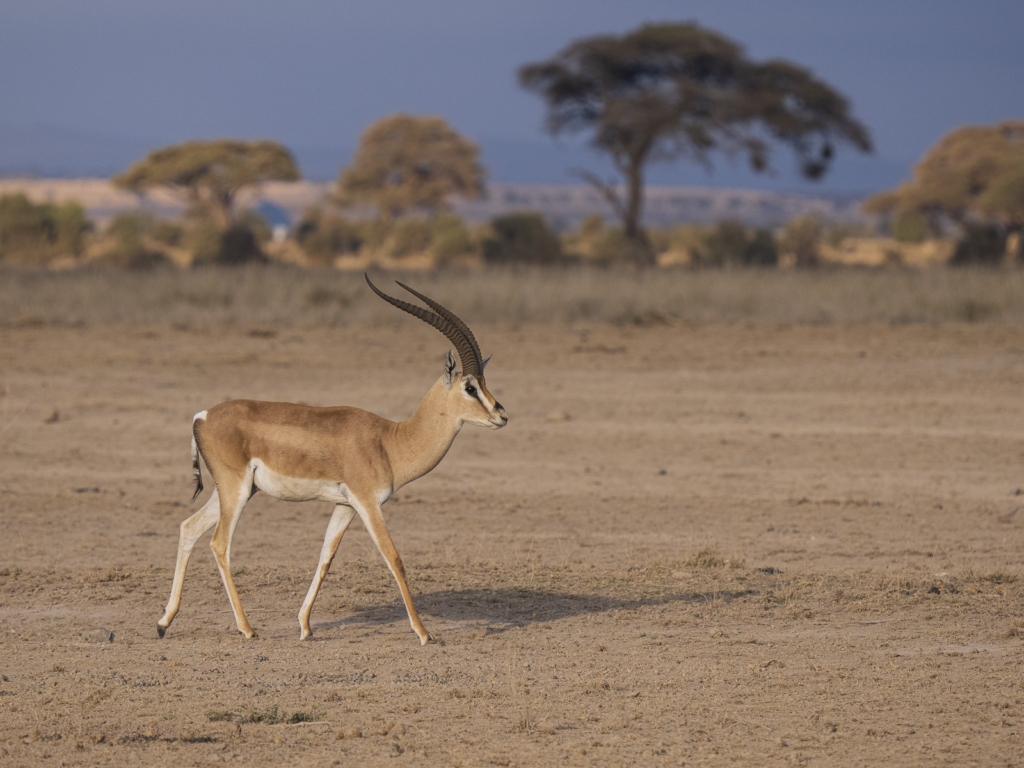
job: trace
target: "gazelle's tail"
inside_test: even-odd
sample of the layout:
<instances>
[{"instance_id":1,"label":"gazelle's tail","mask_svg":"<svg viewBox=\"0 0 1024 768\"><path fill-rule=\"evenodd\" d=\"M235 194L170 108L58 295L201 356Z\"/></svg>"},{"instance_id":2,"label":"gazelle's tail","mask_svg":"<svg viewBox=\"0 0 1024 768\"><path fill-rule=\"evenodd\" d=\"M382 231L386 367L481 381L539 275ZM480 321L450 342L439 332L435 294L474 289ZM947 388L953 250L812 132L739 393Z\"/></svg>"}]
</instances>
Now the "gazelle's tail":
<instances>
[{"instance_id":1,"label":"gazelle's tail","mask_svg":"<svg viewBox=\"0 0 1024 768\"><path fill-rule=\"evenodd\" d=\"M196 499L203 488L199 449L196 437L196 422L201 419L205 419L206 411L199 413L194 417L191 444L191 450L194 482L196 487L192 500Z\"/></svg>"}]
</instances>

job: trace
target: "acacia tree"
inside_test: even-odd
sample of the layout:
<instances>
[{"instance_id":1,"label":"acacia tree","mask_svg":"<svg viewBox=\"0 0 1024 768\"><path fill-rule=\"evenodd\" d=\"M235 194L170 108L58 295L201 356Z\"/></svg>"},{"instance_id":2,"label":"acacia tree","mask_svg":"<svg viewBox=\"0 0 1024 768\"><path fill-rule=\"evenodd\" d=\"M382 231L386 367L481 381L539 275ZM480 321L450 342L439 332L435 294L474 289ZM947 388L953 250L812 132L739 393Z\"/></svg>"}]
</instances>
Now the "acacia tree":
<instances>
[{"instance_id":1,"label":"acacia tree","mask_svg":"<svg viewBox=\"0 0 1024 768\"><path fill-rule=\"evenodd\" d=\"M1024 225L1024 120L1011 120L988 126L963 126L943 136L914 167L913 180L895 189L872 196L864 202L864 209L870 212L896 215L925 214L934 232L941 231L942 220L946 218L961 225L973 220L1002 225L1012 231L1019 231Z\"/></svg>"},{"instance_id":2,"label":"acacia tree","mask_svg":"<svg viewBox=\"0 0 1024 768\"><path fill-rule=\"evenodd\" d=\"M445 208L453 195L471 199L483 196L485 172L479 162L479 149L473 142L457 133L443 118L431 116L418 117L406 114L395 114L375 122L364 131L350 167L342 170L338 180L337 197L342 204L368 203L377 207L383 217L396 217L410 209L421 209L434 212Z\"/></svg>"},{"instance_id":3,"label":"acacia tree","mask_svg":"<svg viewBox=\"0 0 1024 768\"><path fill-rule=\"evenodd\" d=\"M671 161L684 157L710 167L709 154L716 150L745 156L754 171L766 171L774 144L787 145L796 155L803 176L817 180L828 170L838 144L847 143L861 151L872 151L868 130L851 116L847 100L804 68L781 59L760 63L749 60L741 46L722 35L692 23L648 24L623 36L596 36L575 41L550 60L526 65L519 70L520 85L543 96L548 105L547 130L552 134L593 131L592 146L609 154L626 187L624 202L614 187L587 170L575 172L601 191L623 222L625 236L635 246L633 255L638 261L653 263L653 254L640 225L645 166L652 161Z\"/></svg>"},{"instance_id":4,"label":"acacia tree","mask_svg":"<svg viewBox=\"0 0 1024 768\"><path fill-rule=\"evenodd\" d=\"M273 180L292 181L300 179L300 172L290 152L278 142L262 140L252 141L220 139L209 141L196 140L155 150L111 180L117 186L138 193L157 187L166 187L183 193L190 202L209 207L222 231L228 231L234 222L233 208L236 195L241 189Z\"/></svg>"}]
</instances>

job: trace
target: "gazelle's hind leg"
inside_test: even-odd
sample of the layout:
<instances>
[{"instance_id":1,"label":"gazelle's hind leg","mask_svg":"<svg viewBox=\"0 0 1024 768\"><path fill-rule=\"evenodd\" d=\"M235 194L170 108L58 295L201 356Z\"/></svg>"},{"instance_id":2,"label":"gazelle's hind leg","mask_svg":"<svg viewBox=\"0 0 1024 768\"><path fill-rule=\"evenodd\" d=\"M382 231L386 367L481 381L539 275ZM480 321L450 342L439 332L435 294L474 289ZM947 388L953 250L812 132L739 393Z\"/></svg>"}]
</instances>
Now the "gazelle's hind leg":
<instances>
[{"instance_id":1,"label":"gazelle's hind leg","mask_svg":"<svg viewBox=\"0 0 1024 768\"><path fill-rule=\"evenodd\" d=\"M179 609L184 579L189 558L197 540L216 524L219 516L219 501L218 494L215 489L210 498L200 510L181 523L178 550L170 597L165 609L165 613L158 622L157 630L159 637L163 637L167 628L171 623Z\"/></svg>"},{"instance_id":2,"label":"gazelle's hind leg","mask_svg":"<svg viewBox=\"0 0 1024 768\"><path fill-rule=\"evenodd\" d=\"M248 638L253 638L255 634L244 613L234 583L230 567L230 551L233 535L245 505L255 492L252 469L248 469L239 483L232 483L237 490L233 492L227 491L220 494L220 516L210 544L218 564L218 568L232 608L238 630ZM218 482L218 492L224 484Z\"/></svg>"},{"instance_id":3,"label":"gazelle's hind leg","mask_svg":"<svg viewBox=\"0 0 1024 768\"><path fill-rule=\"evenodd\" d=\"M309 621L313 603L316 598L323 581L329 570L343 536L355 514L355 510L349 506L337 505L329 522L316 571L310 587L299 611L298 618L300 625L300 640L305 640L312 634Z\"/></svg>"}]
</instances>

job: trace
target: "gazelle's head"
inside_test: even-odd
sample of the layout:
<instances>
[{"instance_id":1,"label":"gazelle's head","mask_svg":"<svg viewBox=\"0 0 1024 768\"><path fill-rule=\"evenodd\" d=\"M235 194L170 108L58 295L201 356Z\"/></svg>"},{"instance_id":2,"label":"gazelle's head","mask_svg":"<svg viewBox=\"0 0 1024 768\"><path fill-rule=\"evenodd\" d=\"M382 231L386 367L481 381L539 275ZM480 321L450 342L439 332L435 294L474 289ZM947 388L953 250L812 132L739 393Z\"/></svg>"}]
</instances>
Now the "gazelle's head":
<instances>
[{"instance_id":1,"label":"gazelle's head","mask_svg":"<svg viewBox=\"0 0 1024 768\"><path fill-rule=\"evenodd\" d=\"M456 364L455 355L449 351L441 381L450 405L458 419L463 422L497 429L507 425L508 418L503 407L496 401L487 388L484 376L484 370L490 358L482 358L480 349L471 330L452 312L436 302L399 282L400 286L422 300L433 312L384 294L364 275L371 289L385 301L422 320L443 333L455 347L462 365L461 373L455 370Z\"/></svg>"},{"instance_id":2,"label":"gazelle's head","mask_svg":"<svg viewBox=\"0 0 1024 768\"><path fill-rule=\"evenodd\" d=\"M506 425L508 418L503 407L491 394L487 388L483 373L490 356L482 361L480 375L464 372L460 373L455 370L456 362L454 354L449 350L441 380L449 402L448 408L455 413L461 422L498 429Z\"/></svg>"}]
</instances>

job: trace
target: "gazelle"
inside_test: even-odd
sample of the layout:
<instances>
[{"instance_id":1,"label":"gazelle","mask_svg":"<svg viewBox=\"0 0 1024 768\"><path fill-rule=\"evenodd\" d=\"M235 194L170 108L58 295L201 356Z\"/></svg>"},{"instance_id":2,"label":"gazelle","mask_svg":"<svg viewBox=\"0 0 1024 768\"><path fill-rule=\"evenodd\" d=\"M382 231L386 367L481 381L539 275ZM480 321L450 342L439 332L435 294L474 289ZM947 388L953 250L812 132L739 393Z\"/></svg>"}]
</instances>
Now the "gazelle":
<instances>
[{"instance_id":1,"label":"gazelle","mask_svg":"<svg viewBox=\"0 0 1024 768\"><path fill-rule=\"evenodd\" d=\"M256 636L243 611L230 570L230 543L245 505L258 490L285 501L323 500L335 503L313 579L299 612L300 639L309 638L311 609L344 534L357 513L397 581L412 627L423 645L431 638L415 610L407 584L403 564L385 525L380 507L401 487L431 471L442 460L464 423L499 429L508 423L505 411L488 390L483 376L486 365L472 331L452 312L406 285L398 284L425 303L433 312L391 297L378 290L366 276L367 283L379 297L441 331L457 349L463 371L456 371L454 354L449 350L442 374L409 419L396 423L355 407L317 407L287 403L239 400L225 402L194 415L191 447L197 498L203 488L200 455L214 478L215 490L204 506L181 524L176 564L169 601L157 627L161 638L178 611L187 563L197 539L216 525L211 544L239 631L248 638Z\"/></svg>"}]
</instances>

